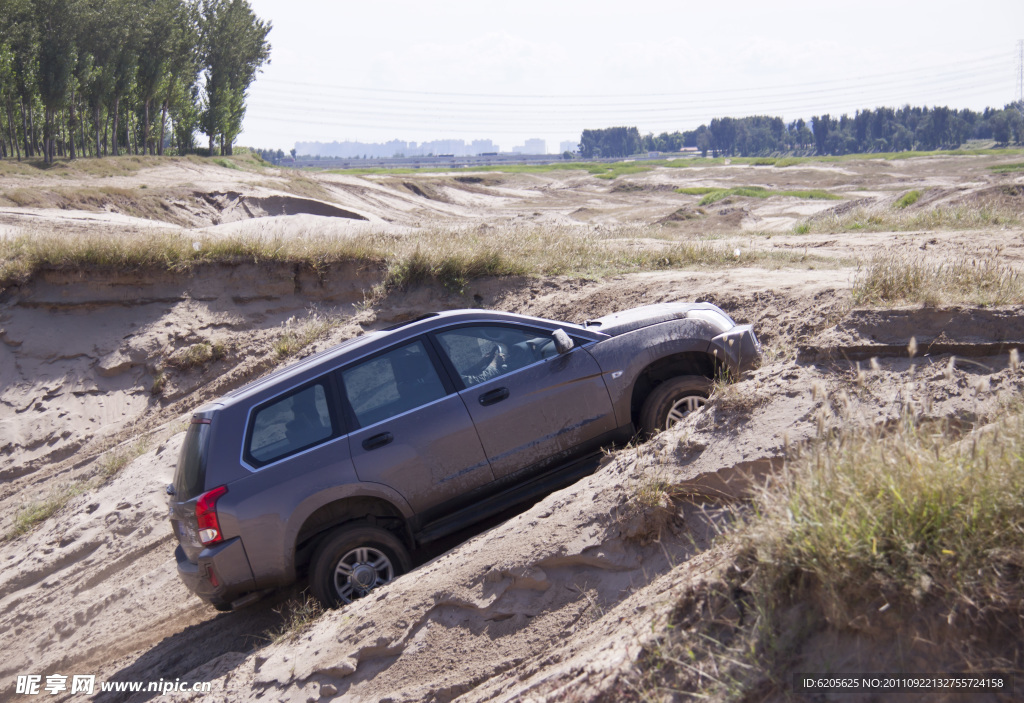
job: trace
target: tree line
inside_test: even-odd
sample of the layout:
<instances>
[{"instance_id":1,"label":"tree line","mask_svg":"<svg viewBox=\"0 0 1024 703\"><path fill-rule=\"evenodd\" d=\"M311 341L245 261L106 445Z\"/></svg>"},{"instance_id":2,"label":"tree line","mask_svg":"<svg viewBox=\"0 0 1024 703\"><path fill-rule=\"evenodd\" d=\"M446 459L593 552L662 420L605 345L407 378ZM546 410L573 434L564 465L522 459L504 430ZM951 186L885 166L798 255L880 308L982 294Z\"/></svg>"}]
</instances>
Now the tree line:
<instances>
[{"instance_id":1,"label":"tree line","mask_svg":"<svg viewBox=\"0 0 1024 703\"><path fill-rule=\"evenodd\" d=\"M49 163L55 158L135 154L164 154L168 148L179 154L197 152L196 132L207 135L209 151L230 154L244 117L247 90L262 66L269 62L271 22L257 18L247 0L0 0L0 157L9 158L41 156Z\"/></svg>"},{"instance_id":2,"label":"tree line","mask_svg":"<svg viewBox=\"0 0 1024 703\"><path fill-rule=\"evenodd\" d=\"M685 147L698 149L704 156L767 156L783 153L833 155L944 149L955 149L970 139L990 139L1001 144L1024 144L1024 105L1009 105L1002 109L987 108L982 112L944 107L912 107L908 105L898 109L886 107L857 111L852 117L844 114L837 118L827 114L813 117L809 122L799 119L786 123L781 117L757 116L738 118L716 118L694 130L641 136L635 127L619 127L582 131L579 154L584 158L621 157L646 152L676 152Z\"/></svg>"}]
</instances>

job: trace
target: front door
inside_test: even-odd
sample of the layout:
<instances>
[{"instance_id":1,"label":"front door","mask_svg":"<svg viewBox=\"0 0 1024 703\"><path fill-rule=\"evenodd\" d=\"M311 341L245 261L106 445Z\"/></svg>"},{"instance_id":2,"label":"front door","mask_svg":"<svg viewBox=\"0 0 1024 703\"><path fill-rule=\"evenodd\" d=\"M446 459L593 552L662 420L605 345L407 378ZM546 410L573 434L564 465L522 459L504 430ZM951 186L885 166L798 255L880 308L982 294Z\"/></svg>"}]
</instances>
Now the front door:
<instances>
[{"instance_id":1,"label":"front door","mask_svg":"<svg viewBox=\"0 0 1024 703\"><path fill-rule=\"evenodd\" d=\"M354 364L339 373L351 424L359 428L349 434L351 455L359 480L385 484L400 492L418 514L493 481L493 476L472 421L461 398L443 383L424 340L416 340Z\"/></svg>"},{"instance_id":2,"label":"front door","mask_svg":"<svg viewBox=\"0 0 1024 703\"><path fill-rule=\"evenodd\" d=\"M601 440L616 428L611 403L598 364L585 349L578 347L559 355L550 331L517 325L493 323L462 326L436 333L437 342L463 387L460 393L476 427L495 478L500 481L521 471L538 471L562 463L576 455L596 450Z\"/></svg>"}]
</instances>

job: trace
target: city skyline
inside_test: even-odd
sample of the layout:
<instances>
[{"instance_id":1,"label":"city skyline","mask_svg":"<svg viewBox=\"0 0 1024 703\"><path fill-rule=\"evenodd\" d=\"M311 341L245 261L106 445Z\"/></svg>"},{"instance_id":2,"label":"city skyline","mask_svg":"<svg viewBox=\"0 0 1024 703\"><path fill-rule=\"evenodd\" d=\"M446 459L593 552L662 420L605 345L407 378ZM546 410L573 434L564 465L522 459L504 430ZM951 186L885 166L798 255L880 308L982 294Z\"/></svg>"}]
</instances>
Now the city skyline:
<instances>
[{"instance_id":1,"label":"city skyline","mask_svg":"<svg viewBox=\"0 0 1024 703\"><path fill-rule=\"evenodd\" d=\"M448 139L419 142L392 139L385 142L366 142L349 140L328 142L318 141L296 142L294 147L298 156L304 155L343 158L385 158L436 155L473 156L498 153L547 154L546 141L538 138L525 139L523 144L504 149L490 139L476 139L469 142L462 139ZM575 144L571 150L577 149Z\"/></svg>"}]
</instances>

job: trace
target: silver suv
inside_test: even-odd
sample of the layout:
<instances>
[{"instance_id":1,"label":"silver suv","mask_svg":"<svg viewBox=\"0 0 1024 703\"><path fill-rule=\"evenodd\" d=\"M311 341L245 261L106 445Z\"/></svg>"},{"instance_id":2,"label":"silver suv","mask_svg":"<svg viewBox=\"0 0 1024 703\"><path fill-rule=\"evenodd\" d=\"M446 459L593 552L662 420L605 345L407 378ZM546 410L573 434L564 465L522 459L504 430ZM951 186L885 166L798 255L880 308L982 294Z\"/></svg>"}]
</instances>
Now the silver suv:
<instances>
[{"instance_id":1,"label":"silver suv","mask_svg":"<svg viewBox=\"0 0 1024 703\"><path fill-rule=\"evenodd\" d=\"M665 428L705 403L716 373L738 374L759 362L761 348L750 325L736 325L729 316L711 304L662 304L637 308L577 325L507 313L473 310L438 313L386 330L356 337L230 393L193 413L169 495L179 575L193 592L223 610L238 607L307 573L313 594L329 607L348 602L410 569L411 550L578 478L593 467L592 457L605 446Z\"/></svg>"}]
</instances>

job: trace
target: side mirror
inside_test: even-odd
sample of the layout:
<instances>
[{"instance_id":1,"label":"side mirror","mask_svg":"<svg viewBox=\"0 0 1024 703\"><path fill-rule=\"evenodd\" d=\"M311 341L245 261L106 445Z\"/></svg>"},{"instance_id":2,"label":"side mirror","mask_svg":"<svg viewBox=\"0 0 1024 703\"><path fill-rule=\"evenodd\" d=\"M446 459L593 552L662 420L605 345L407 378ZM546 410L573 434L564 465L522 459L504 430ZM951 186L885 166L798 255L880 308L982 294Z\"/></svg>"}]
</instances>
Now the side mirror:
<instances>
[{"instance_id":1,"label":"side mirror","mask_svg":"<svg viewBox=\"0 0 1024 703\"><path fill-rule=\"evenodd\" d=\"M574 342L565 331L561 329L556 329L553 334L557 352L560 354L564 354L571 350L574 346Z\"/></svg>"}]
</instances>

